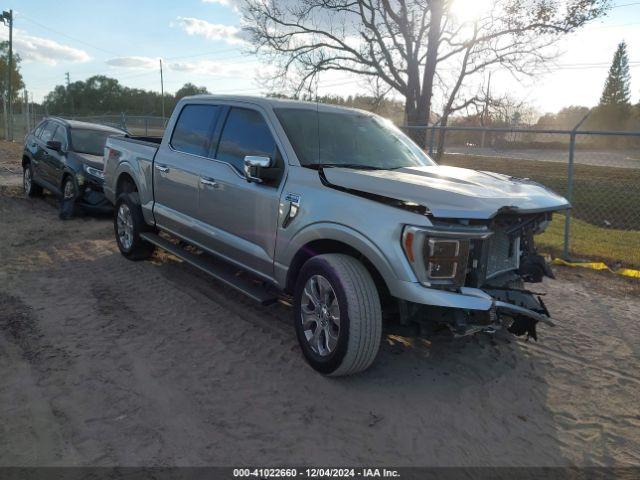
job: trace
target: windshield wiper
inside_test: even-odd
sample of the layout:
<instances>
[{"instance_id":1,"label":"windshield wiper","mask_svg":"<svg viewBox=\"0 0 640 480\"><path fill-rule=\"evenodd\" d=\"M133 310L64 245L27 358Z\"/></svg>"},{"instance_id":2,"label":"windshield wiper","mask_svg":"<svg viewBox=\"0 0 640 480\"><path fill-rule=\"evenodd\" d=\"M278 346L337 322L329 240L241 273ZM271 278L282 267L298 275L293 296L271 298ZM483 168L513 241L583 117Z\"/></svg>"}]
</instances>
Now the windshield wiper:
<instances>
[{"instance_id":1,"label":"windshield wiper","mask_svg":"<svg viewBox=\"0 0 640 480\"><path fill-rule=\"evenodd\" d=\"M329 168L345 168L349 169L372 170L388 170L388 168L378 167L370 165L363 164L347 163L311 163L303 166L310 168L316 169Z\"/></svg>"}]
</instances>

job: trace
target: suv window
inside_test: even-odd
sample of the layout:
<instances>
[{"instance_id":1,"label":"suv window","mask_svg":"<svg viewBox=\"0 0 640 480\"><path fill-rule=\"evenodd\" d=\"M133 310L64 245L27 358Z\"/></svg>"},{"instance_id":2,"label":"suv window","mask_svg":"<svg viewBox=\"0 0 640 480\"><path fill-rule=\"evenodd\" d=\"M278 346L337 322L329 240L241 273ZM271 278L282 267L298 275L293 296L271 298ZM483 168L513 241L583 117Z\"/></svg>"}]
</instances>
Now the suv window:
<instances>
[{"instance_id":1,"label":"suv window","mask_svg":"<svg viewBox=\"0 0 640 480\"><path fill-rule=\"evenodd\" d=\"M58 127L54 134L52 138L53 141L57 141L61 143L63 151L64 150L66 150L67 146L67 135L66 128L62 126L58 126Z\"/></svg>"},{"instance_id":2,"label":"suv window","mask_svg":"<svg viewBox=\"0 0 640 480\"><path fill-rule=\"evenodd\" d=\"M41 122L36 128L33 133L36 138L39 138L47 122Z\"/></svg>"},{"instance_id":3,"label":"suv window","mask_svg":"<svg viewBox=\"0 0 640 480\"><path fill-rule=\"evenodd\" d=\"M222 133L216 158L232 165L241 172L243 171L244 157L248 155L256 155L274 158L276 147L273 137L264 119L260 113L254 110L233 107L230 110Z\"/></svg>"},{"instance_id":4,"label":"suv window","mask_svg":"<svg viewBox=\"0 0 640 480\"><path fill-rule=\"evenodd\" d=\"M218 106L208 105L186 105L182 110L174 128L170 144L175 150L187 153L203 156L207 156L209 151L212 135L220 110Z\"/></svg>"},{"instance_id":5,"label":"suv window","mask_svg":"<svg viewBox=\"0 0 640 480\"><path fill-rule=\"evenodd\" d=\"M53 122L48 122L44 129L43 129L42 133L40 137L41 141L45 143L51 140L52 140L56 127L57 129L57 124Z\"/></svg>"}]
</instances>

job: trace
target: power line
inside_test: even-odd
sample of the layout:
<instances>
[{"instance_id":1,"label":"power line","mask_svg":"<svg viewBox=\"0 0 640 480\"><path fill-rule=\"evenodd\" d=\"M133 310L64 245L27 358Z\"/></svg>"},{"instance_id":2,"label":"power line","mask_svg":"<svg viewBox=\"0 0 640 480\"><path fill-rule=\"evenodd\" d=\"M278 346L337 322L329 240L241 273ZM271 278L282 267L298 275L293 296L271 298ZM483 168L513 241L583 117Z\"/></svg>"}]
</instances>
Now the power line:
<instances>
[{"instance_id":1,"label":"power line","mask_svg":"<svg viewBox=\"0 0 640 480\"><path fill-rule=\"evenodd\" d=\"M42 24L35 20L23 14L20 14L20 18L24 19L40 27L67 38L82 44L99 51L112 55L119 56L119 54L102 48L94 45L90 43L54 29Z\"/></svg>"}]
</instances>

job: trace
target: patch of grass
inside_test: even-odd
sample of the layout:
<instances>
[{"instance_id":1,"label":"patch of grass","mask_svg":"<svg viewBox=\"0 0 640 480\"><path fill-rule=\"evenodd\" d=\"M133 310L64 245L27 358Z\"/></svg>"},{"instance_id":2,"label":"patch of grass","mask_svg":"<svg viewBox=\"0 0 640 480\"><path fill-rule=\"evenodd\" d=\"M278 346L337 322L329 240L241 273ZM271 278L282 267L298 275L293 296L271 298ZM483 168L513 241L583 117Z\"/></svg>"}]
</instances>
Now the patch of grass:
<instances>
[{"instance_id":1,"label":"patch of grass","mask_svg":"<svg viewBox=\"0 0 640 480\"><path fill-rule=\"evenodd\" d=\"M603 261L610 266L618 264L636 268L640 267L640 231L629 231L598 227L576 218L571 219L571 229L570 252L572 257ZM564 240L564 230L565 216L561 214L556 214L547 231L535 238L540 251L558 256L562 253Z\"/></svg>"},{"instance_id":2,"label":"patch of grass","mask_svg":"<svg viewBox=\"0 0 640 480\"><path fill-rule=\"evenodd\" d=\"M570 254L574 257L603 261L612 266L616 264L633 267L640 267L640 169L575 164L574 169L574 187L573 191ZM567 165L562 163L504 158L493 158L463 155L445 155L442 164L496 172L535 180L562 195L567 194ZM557 214L547 231L536 240L541 250L557 256L562 253L564 238L564 214Z\"/></svg>"},{"instance_id":3,"label":"patch of grass","mask_svg":"<svg viewBox=\"0 0 640 480\"><path fill-rule=\"evenodd\" d=\"M634 169L605 166L598 166L575 164L574 169L574 182L572 203L573 207L572 213L573 217L600 227L610 227L622 230L640 230L640 169ZM563 163L503 158L495 158L461 155L445 155L442 164L480 170L491 171L534 180L539 182L562 195L567 195L567 165Z\"/></svg>"}]
</instances>

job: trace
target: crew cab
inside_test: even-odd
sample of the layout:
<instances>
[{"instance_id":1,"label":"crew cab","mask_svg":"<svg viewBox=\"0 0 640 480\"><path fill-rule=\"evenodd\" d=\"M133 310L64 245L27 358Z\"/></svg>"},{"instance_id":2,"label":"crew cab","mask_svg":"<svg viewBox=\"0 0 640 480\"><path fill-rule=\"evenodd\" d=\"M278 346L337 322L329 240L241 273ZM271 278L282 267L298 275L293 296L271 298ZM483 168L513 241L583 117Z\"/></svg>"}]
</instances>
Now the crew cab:
<instances>
[{"instance_id":1,"label":"crew cab","mask_svg":"<svg viewBox=\"0 0 640 480\"><path fill-rule=\"evenodd\" d=\"M132 260L146 259L159 246L266 305L284 295L292 297L294 325L303 355L314 369L328 375L346 375L364 370L374 362L381 340L383 320L397 322L422 334L446 326L457 336L500 328L536 338L537 323L553 323L541 298L526 288L524 282L538 282L551 271L534 246L534 235L545 230L553 212L570 207L565 199L533 181L499 174L438 165L392 123L371 113L334 106L279 99L208 95L183 98L176 106L163 138L108 138L105 150L104 193L114 204L114 230L120 253Z\"/></svg>"}]
</instances>

